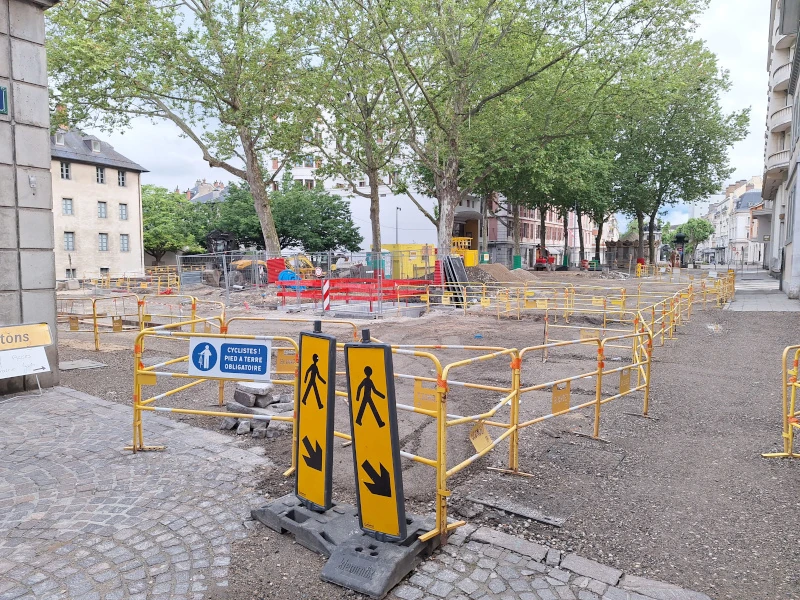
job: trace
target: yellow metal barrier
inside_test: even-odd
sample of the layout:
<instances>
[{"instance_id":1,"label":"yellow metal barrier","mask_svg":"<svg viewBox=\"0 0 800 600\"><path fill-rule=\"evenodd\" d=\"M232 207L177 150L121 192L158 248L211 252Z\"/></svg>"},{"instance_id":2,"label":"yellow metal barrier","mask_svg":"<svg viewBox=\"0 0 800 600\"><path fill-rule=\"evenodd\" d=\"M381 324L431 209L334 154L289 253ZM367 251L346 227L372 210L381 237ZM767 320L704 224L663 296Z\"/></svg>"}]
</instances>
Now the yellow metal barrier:
<instances>
[{"instance_id":1,"label":"yellow metal barrier","mask_svg":"<svg viewBox=\"0 0 800 600\"><path fill-rule=\"evenodd\" d=\"M86 297L71 297L57 296L57 323L61 325L66 324L68 329L58 328L62 331L93 333L95 350L100 351L100 334L129 332L138 330L140 321L139 298L134 294L122 294L114 296Z\"/></svg>"},{"instance_id":2,"label":"yellow metal barrier","mask_svg":"<svg viewBox=\"0 0 800 600\"><path fill-rule=\"evenodd\" d=\"M765 457L800 458L800 453L794 452L794 441L796 430L800 428L800 408L797 403L800 386L798 379L800 360L800 345L786 347L782 356L782 424L783 452L761 454Z\"/></svg>"},{"instance_id":3,"label":"yellow metal barrier","mask_svg":"<svg viewBox=\"0 0 800 600\"><path fill-rule=\"evenodd\" d=\"M166 412L173 413L270 421L270 420L292 422L294 431L296 426L294 417L268 416L193 409L160 407L153 405L157 401L209 381L218 382L219 402L221 407L224 403L224 383L232 378L192 375L185 373L157 370L172 365L190 362L189 354L147 367L142 362L145 341L148 336L171 337L188 341L193 337L230 339L265 340L285 343L297 353L297 344L292 338L277 336L235 335L184 332L179 330L184 326L190 326L205 323L204 319L171 324L145 329L137 335L134 347L133 443L125 449L134 451L163 450L165 446L145 446L144 441L142 422L143 411ZM159 378L190 379L189 383L145 399L142 393L143 386L157 384ZM297 396L296 379L271 379L272 384L293 386L295 400ZM236 378L236 381L253 381L246 379ZM220 329L224 326L220 318L219 323Z\"/></svg>"}]
</instances>

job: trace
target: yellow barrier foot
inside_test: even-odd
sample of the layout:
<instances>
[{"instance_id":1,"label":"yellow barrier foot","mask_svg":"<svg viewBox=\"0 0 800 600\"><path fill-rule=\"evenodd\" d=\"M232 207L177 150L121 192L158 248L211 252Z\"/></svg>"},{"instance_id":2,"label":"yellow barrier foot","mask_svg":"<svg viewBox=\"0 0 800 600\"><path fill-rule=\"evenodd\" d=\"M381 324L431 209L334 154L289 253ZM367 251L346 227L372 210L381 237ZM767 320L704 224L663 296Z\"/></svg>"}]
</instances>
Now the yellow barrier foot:
<instances>
[{"instance_id":1,"label":"yellow barrier foot","mask_svg":"<svg viewBox=\"0 0 800 600\"><path fill-rule=\"evenodd\" d=\"M493 467L487 467L487 470L495 471L498 472L512 475L516 475L526 477L534 477L534 475L529 473L511 469L505 469Z\"/></svg>"},{"instance_id":2,"label":"yellow barrier foot","mask_svg":"<svg viewBox=\"0 0 800 600\"><path fill-rule=\"evenodd\" d=\"M604 443L609 444L611 443L611 441L600 437L595 437L592 435L576 431L569 431L574 435L587 438Z\"/></svg>"},{"instance_id":3,"label":"yellow barrier foot","mask_svg":"<svg viewBox=\"0 0 800 600\"><path fill-rule=\"evenodd\" d=\"M658 418L643 414L639 413L627 412L623 412L623 414L636 417L653 420L657 422Z\"/></svg>"},{"instance_id":4,"label":"yellow barrier foot","mask_svg":"<svg viewBox=\"0 0 800 600\"><path fill-rule=\"evenodd\" d=\"M139 452L154 451L162 451L166 449L166 446L145 446L137 448L131 447L133 446L129 446L124 448L124 450Z\"/></svg>"},{"instance_id":5,"label":"yellow barrier foot","mask_svg":"<svg viewBox=\"0 0 800 600\"><path fill-rule=\"evenodd\" d=\"M295 467L291 467L283 473L284 478L285 477L288 477L294 474L296 469Z\"/></svg>"},{"instance_id":6,"label":"yellow barrier foot","mask_svg":"<svg viewBox=\"0 0 800 600\"><path fill-rule=\"evenodd\" d=\"M779 453L762 453L761 456L765 458L774 458L772 457L781 458L800 458L800 454L794 453L789 453L781 452Z\"/></svg>"}]
</instances>

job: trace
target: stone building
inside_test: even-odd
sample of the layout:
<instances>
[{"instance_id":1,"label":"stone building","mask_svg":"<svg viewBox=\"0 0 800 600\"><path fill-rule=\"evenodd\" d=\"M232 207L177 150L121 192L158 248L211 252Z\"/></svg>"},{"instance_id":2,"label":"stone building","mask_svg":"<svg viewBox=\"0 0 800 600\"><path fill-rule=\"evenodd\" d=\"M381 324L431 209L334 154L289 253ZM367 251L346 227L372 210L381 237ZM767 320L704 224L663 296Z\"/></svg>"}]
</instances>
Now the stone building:
<instances>
[{"instance_id":1,"label":"stone building","mask_svg":"<svg viewBox=\"0 0 800 600\"><path fill-rule=\"evenodd\" d=\"M76 130L58 130L51 138L51 173L53 182L56 279L95 278L104 275L119 276L144 274L144 254L142 236L141 173L147 170L115 151L110 144Z\"/></svg>"},{"instance_id":2,"label":"stone building","mask_svg":"<svg viewBox=\"0 0 800 600\"><path fill-rule=\"evenodd\" d=\"M54 5L57 0L0 0L0 325L48 322L55 337L56 319L53 219L50 165L49 116L45 42L44 10ZM0 380L0 395L37 386L31 376ZM55 385L58 381L57 345L45 349L53 372L39 376L42 385Z\"/></svg>"}]
</instances>

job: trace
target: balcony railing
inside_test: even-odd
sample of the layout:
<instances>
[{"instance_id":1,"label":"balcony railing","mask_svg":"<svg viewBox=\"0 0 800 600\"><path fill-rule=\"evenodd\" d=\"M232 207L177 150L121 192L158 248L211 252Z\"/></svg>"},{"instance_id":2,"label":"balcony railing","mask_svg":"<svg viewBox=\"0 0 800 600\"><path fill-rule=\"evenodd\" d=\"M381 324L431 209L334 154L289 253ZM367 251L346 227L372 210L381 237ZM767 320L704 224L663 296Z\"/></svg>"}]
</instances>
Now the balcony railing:
<instances>
[{"instance_id":1,"label":"balcony railing","mask_svg":"<svg viewBox=\"0 0 800 600\"><path fill-rule=\"evenodd\" d=\"M785 89L788 85L789 80L791 73L791 63L787 63L776 68L772 74L772 86L774 90Z\"/></svg>"},{"instance_id":2,"label":"balcony railing","mask_svg":"<svg viewBox=\"0 0 800 600\"><path fill-rule=\"evenodd\" d=\"M791 126L792 118L792 106L791 105L775 110L770 117L770 127L772 131L781 131L787 129Z\"/></svg>"},{"instance_id":3,"label":"balcony railing","mask_svg":"<svg viewBox=\"0 0 800 600\"><path fill-rule=\"evenodd\" d=\"M781 150L768 156L766 162L767 172L773 171L788 166L791 154L791 150Z\"/></svg>"}]
</instances>

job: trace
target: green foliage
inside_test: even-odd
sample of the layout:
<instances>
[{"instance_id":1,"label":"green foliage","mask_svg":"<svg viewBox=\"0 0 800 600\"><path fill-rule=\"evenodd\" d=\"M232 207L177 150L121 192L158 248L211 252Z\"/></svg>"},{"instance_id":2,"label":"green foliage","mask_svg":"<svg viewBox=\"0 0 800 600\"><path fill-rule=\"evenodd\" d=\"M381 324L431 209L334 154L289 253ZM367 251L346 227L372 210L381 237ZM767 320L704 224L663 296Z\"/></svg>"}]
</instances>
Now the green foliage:
<instances>
[{"instance_id":1,"label":"green foliage","mask_svg":"<svg viewBox=\"0 0 800 600\"><path fill-rule=\"evenodd\" d=\"M692 257L698 245L708 240L715 231L713 225L705 219L701 218L690 218L687 223L679 225L672 233L670 241L665 243L674 244L675 234L682 233L687 236L687 241L685 254Z\"/></svg>"},{"instance_id":2,"label":"green foliage","mask_svg":"<svg viewBox=\"0 0 800 600\"><path fill-rule=\"evenodd\" d=\"M166 189L152 185L143 185L142 190L143 230L143 243L145 251L153 256L158 264L167 252L190 251L200 250L198 242L192 232L196 231L197 223L194 206L183 194L170 192Z\"/></svg>"},{"instance_id":3,"label":"green foliage","mask_svg":"<svg viewBox=\"0 0 800 600\"><path fill-rule=\"evenodd\" d=\"M271 177L266 171L273 152L291 154L297 151L310 116L296 100L296 74L307 66L308 56L298 36L308 19L301 4L292 3L291 7L277 0L177 0L65 0L48 12L48 57L52 106L61 105L60 114L72 124L87 122L113 130L129 126L132 118L139 116L170 121L199 147L199 154L211 167L220 167L249 183L267 244L277 251L277 242L266 190Z\"/></svg>"},{"instance_id":4,"label":"green foliage","mask_svg":"<svg viewBox=\"0 0 800 600\"><path fill-rule=\"evenodd\" d=\"M264 240L258 215L255 211L253 197L246 185L230 184L224 201L213 204L215 213L212 217L210 223L215 229L235 235L239 242L247 246L264 247Z\"/></svg>"},{"instance_id":5,"label":"green foliage","mask_svg":"<svg viewBox=\"0 0 800 600\"><path fill-rule=\"evenodd\" d=\"M359 251L363 238L353 222L348 202L337 195L330 193L319 187L310 190L296 184L290 188L274 193L272 199L276 228L283 248L298 246L307 252L318 252L341 249L352 251Z\"/></svg>"},{"instance_id":6,"label":"green foliage","mask_svg":"<svg viewBox=\"0 0 800 600\"><path fill-rule=\"evenodd\" d=\"M749 117L748 110L725 113L720 104L720 95L730 88L727 72L720 70L715 55L707 50L700 41L673 47L670 52L657 56L657 61L649 67L650 101L631 105L619 119L619 133L614 147L617 197L621 208L629 215L648 221L654 230L658 214L666 207L680 202L691 203L699 201L718 190L731 172L728 157L730 147L745 136Z\"/></svg>"},{"instance_id":7,"label":"green foliage","mask_svg":"<svg viewBox=\"0 0 800 600\"><path fill-rule=\"evenodd\" d=\"M284 179L281 190L273 193L271 198L272 208L276 228L282 248L300 247L307 252L319 252L342 249L357 252L363 239L352 220L348 202L337 195L327 192L321 188L308 189L290 180ZM217 229L234 234L241 243L263 248L264 244L259 221L253 205L253 199L247 185L230 185L225 200L214 205L215 213L209 224L211 229Z\"/></svg>"}]
</instances>

